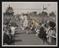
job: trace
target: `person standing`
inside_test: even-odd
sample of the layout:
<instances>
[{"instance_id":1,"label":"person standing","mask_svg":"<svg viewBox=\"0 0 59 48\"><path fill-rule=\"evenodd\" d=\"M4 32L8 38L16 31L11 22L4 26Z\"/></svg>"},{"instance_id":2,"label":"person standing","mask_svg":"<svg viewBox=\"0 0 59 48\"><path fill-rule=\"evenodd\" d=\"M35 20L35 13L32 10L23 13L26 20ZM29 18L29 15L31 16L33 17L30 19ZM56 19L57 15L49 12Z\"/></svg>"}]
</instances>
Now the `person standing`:
<instances>
[{"instance_id":1,"label":"person standing","mask_svg":"<svg viewBox=\"0 0 59 48\"><path fill-rule=\"evenodd\" d=\"M56 32L54 28L55 27L55 23L50 21L49 23L49 27L47 33L47 38L48 44L51 44L49 45L53 44L53 41L56 42ZM55 44L55 43L54 42L54 44Z\"/></svg>"},{"instance_id":2,"label":"person standing","mask_svg":"<svg viewBox=\"0 0 59 48\"><path fill-rule=\"evenodd\" d=\"M5 28L3 32L3 44L6 45L10 45L11 43L11 37L9 31Z\"/></svg>"},{"instance_id":3,"label":"person standing","mask_svg":"<svg viewBox=\"0 0 59 48\"><path fill-rule=\"evenodd\" d=\"M47 37L46 39L46 35L47 35L45 30L44 27L40 27L40 30L38 35L40 39L41 38L43 40L43 44L45 44Z\"/></svg>"},{"instance_id":4,"label":"person standing","mask_svg":"<svg viewBox=\"0 0 59 48\"><path fill-rule=\"evenodd\" d=\"M14 45L15 37L15 32L17 27L16 26L16 25L13 26L12 24L10 25L9 26L10 29L9 30L11 38L11 40L13 43Z\"/></svg>"}]
</instances>

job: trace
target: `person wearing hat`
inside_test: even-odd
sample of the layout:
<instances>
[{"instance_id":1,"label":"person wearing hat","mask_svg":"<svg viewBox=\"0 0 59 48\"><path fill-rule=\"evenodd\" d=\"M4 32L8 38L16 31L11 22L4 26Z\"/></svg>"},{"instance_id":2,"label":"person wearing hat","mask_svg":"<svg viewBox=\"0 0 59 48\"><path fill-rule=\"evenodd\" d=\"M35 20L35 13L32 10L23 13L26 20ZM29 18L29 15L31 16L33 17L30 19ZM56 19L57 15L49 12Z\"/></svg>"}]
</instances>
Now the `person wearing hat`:
<instances>
[{"instance_id":1,"label":"person wearing hat","mask_svg":"<svg viewBox=\"0 0 59 48\"><path fill-rule=\"evenodd\" d=\"M47 41L48 41L48 44L53 44L52 42L54 41L55 42L54 40L57 40L55 39L56 37L54 35L56 35L56 32L54 28L57 25L54 22L51 21L49 22L49 28L47 32ZM55 43L54 44L55 44Z\"/></svg>"}]
</instances>

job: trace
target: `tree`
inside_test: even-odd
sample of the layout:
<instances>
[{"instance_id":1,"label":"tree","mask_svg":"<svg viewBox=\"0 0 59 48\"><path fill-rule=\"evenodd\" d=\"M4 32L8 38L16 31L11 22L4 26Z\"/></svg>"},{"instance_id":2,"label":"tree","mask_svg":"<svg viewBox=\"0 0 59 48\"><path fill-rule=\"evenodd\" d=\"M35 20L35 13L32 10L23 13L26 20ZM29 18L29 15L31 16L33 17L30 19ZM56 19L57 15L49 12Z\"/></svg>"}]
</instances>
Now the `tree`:
<instances>
[{"instance_id":1,"label":"tree","mask_svg":"<svg viewBox=\"0 0 59 48\"><path fill-rule=\"evenodd\" d=\"M41 16L48 16L48 13L43 11L40 13L38 14Z\"/></svg>"},{"instance_id":2,"label":"tree","mask_svg":"<svg viewBox=\"0 0 59 48\"><path fill-rule=\"evenodd\" d=\"M11 16L9 15L13 16L14 15L14 11L12 7L9 6L6 10L4 14L4 16Z\"/></svg>"},{"instance_id":3,"label":"tree","mask_svg":"<svg viewBox=\"0 0 59 48\"><path fill-rule=\"evenodd\" d=\"M53 11L48 15L51 16L56 16L54 12Z\"/></svg>"},{"instance_id":4,"label":"tree","mask_svg":"<svg viewBox=\"0 0 59 48\"><path fill-rule=\"evenodd\" d=\"M48 13L43 11L42 12L43 17L44 16L48 16Z\"/></svg>"},{"instance_id":5,"label":"tree","mask_svg":"<svg viewBox=\"0 0 59 48\"><path fill-rule=\"evenodd\" d=\"M32 13L37 14L37 12L35 11Z\"/></svg>"}]
</instances>

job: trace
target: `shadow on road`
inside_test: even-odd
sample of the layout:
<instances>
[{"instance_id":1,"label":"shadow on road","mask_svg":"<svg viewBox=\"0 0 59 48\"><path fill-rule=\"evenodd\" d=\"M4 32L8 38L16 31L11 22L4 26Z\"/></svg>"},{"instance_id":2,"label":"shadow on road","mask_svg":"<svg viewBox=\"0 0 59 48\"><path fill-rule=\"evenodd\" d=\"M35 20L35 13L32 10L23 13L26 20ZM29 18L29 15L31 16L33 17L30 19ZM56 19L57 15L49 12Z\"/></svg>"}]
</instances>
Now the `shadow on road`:
<instances>
[{"instance_id":1,"label":"shadow on road","mask_svg":"<svg viewBox=\"0 0 59 48\"><path fill-rule=\"evenodd\" d=\"M22 40L15 40L15 42L22 42Z\"/></svg>"}]
</instances>

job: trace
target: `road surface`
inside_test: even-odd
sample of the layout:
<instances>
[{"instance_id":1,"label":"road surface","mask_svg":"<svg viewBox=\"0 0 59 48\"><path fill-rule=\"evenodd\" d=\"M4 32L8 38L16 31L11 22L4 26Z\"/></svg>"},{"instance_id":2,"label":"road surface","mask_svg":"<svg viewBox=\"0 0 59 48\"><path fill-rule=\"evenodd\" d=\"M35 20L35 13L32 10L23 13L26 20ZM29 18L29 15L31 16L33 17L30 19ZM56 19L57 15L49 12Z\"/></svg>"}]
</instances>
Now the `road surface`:
<instances>
[{"instance_id":1,"label":"road surface","mask_svg":"<svg viewBox=\"0 0 59 48\"><path fill-rule=\"evenodd\" d=\"M28 34L24 33L27 31L18 29L18 32L16 32L15 37L15 45L46 45L48 44L46 42L43 44L43 40L38 37L34 34Z\"/></svg>"}]
</instances>

